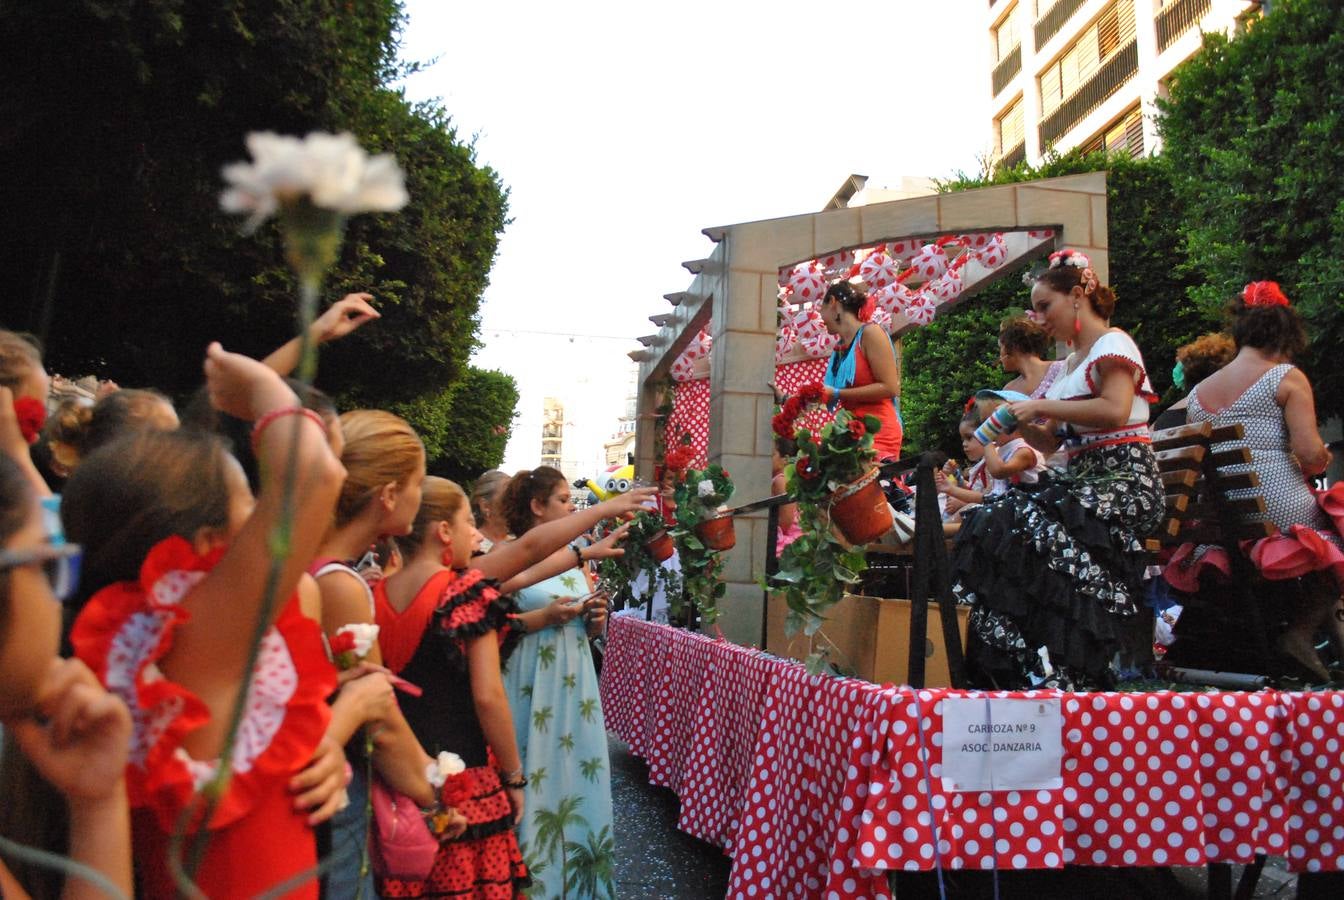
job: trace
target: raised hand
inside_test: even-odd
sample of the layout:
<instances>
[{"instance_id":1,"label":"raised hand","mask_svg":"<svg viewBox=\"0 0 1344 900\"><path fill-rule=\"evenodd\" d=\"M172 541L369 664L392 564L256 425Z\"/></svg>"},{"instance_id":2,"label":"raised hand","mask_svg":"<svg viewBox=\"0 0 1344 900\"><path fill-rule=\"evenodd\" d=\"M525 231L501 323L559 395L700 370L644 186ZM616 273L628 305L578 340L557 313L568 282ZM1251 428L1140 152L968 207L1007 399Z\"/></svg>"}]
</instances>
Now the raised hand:
<instances>
[{"instance_id":1,"label":"raised hand","mask_svg":"<svg viewBox=\"0 0 1344 900\"><path fill-rule=\"evenodd\" d=\"M382 316L371 304L373 297L370 293L350 293L335 303L313 321L310 332L315 343L320 344L341 339L369 322Z\"/></svg>"},{"instance_id":2,"label":"raised hand","mask_svg":"<svg viewBox=\"0 0 1344 900\"><path fill-rule=\"evenodd\" d=\"M597 508L603 512L605 518L620 518L628 516L643 508L651 508L656 501L657 488L651 487L639 487L618 495L600 504Z\"/></svg>"}]
</instances>

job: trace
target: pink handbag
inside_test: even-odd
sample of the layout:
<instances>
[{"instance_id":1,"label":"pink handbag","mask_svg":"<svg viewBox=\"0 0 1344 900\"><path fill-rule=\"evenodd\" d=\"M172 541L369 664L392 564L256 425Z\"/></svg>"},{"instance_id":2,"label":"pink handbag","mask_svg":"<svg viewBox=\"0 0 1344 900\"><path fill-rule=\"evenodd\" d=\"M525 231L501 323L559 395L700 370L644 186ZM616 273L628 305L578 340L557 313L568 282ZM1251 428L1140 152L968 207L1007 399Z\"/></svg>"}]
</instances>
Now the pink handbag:
<instances>
[{"instance_id":1,"label":"pink handbag","mask_svg":"<svg viewBox=\"0 0 1344 900\"><path fill-rule=\"evenodd\" d=\"M389 788L379 777L375 776L370 787L374 826L371 837L370 860L374 873L381 879L392 879L416 882L427 880L440 844L430 830L418 806L412 799Z\"/></svg>"}]
</instances>

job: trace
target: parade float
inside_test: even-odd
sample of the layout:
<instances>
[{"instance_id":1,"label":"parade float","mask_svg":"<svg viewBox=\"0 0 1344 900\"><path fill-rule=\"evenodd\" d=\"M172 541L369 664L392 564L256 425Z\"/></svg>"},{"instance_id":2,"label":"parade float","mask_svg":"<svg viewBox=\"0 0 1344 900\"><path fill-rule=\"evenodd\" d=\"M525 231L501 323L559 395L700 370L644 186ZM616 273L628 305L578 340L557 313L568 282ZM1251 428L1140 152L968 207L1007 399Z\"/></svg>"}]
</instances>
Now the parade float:
<instances>
[{"instance_id":1,"label":"parade float","mask_svg":"<svg viewBox=\"0 0 1344 900\"><path fill-rule=\"evenodd\" d=\"M694 277L687 289L665 295L671 309L650 317L659 330L641 339L636 464L641 478L656 479L669 446L690 446L692 469L715 464L734 473L735 545L723 551L715 626L708 633L617 616L611 628L601 690L608 727L649 763L649 779L679 794L680 829L723 848L734 862L729 897L888 897L894 872L931 872L968 869L999 871L1089 866L1209 866L1211 894L1231 894L1231 865L1246 865L1243 888L1250 889L1267 855L1281 856L1300 874L1344 871L1344 693L1259 692L993 693L966 690L960 680L961 625L947 598L943 533L930 529L932 490L916 504L917 536L901 547L847 544L846 553L905 552L914 571L907 597L870 597L851 592L847 558L835 557L837 589L788 600L775 575L771 453L778 398L819 380L832 344L815 309L830 281L861 279L878 302L874 317L900 349L901 335L967 303L989 282L1067 244L1087 254L1101 282L1108 280L1107 177L1099 172L704 229L714 248L705 258L683 263ZM801 663L816 647L795 645L823 619L826 638L856 677L815 674ZM797 410L797 424L815 433L829 427L824 406ZM930 460L910 459L907 478L931 486Z\"/></svg>"}]
</instances>

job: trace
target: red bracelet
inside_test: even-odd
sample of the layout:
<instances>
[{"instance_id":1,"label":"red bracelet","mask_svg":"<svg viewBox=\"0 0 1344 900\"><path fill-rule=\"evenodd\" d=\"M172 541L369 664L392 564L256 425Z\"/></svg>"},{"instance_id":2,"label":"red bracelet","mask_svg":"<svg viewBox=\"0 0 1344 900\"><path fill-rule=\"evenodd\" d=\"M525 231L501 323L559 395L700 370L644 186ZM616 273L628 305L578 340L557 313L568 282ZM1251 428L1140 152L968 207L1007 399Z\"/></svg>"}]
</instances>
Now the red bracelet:
<instances>
[{"instance_id":1,"label":"red bracelet","mask_svg":"<svg viewBox=\"0 0 1344 900\"><path fill-rule=\"evenodd\" d=\"M296 406L276 409L264 415L254 423L251 434L251 442L254 455L258 455L258 445L261 435L268 426L277 420L292 415L302 415L319 426L325 434L328 426L317 412L303 407Z\"/></svg>"}]
</instances>

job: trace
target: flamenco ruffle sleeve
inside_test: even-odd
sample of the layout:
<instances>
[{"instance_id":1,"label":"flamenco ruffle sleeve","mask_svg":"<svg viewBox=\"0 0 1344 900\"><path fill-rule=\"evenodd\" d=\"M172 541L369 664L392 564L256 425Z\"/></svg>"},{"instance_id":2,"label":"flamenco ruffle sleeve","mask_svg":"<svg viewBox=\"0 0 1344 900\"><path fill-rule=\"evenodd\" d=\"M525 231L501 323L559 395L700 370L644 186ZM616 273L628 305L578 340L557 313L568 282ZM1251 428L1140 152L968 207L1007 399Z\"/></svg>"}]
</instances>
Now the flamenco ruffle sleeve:
<instances>
[{"instance_id":1,"label":"flamenco ruffle sleeve","mask_svg":"<svg viewBox=\"0 0 1344 900\"><path fill-rule=\"evenodd\" d=\"M516 607L511 597L500 592L498 583L485 577L479 570L467 569L456 573L441 593L441 602L430 625L450 640L462 668L466 666L466 643L473 638L495 631L498 637L501 663L506 661L521 638L521 632L514 626Z\"/></svg>"},{"instance_id":2,"label":"flamenco ruffle sleeve","mask_svg":"<svg viewBox=\"0 0 1344 900\"><path fill-rule=\"evenodd\" d=\"M95 593L74 622L71 638L76 654L132 711L133 729L127 771L128 794L132 807L151 809L163 829L172 831L181 813L218 771L219 760L200 761L190 757L183 744L188 735L211 719L207 705L189 689L166 678L159 664L171 652L175 631L191 619L180 603L220 560L223 549L202 557L181 537L170 537L153 547L142 566L139 580L112 584ZM232 757L233 775L208 827L225 828L248 813L260 798L281 789L288 778L307 765L327 728L330 712L324 700L336 687L336 674L325 653L317 625L300 614L296 597L291 597L264 636Z\"/></svg>"}]
</instances>

